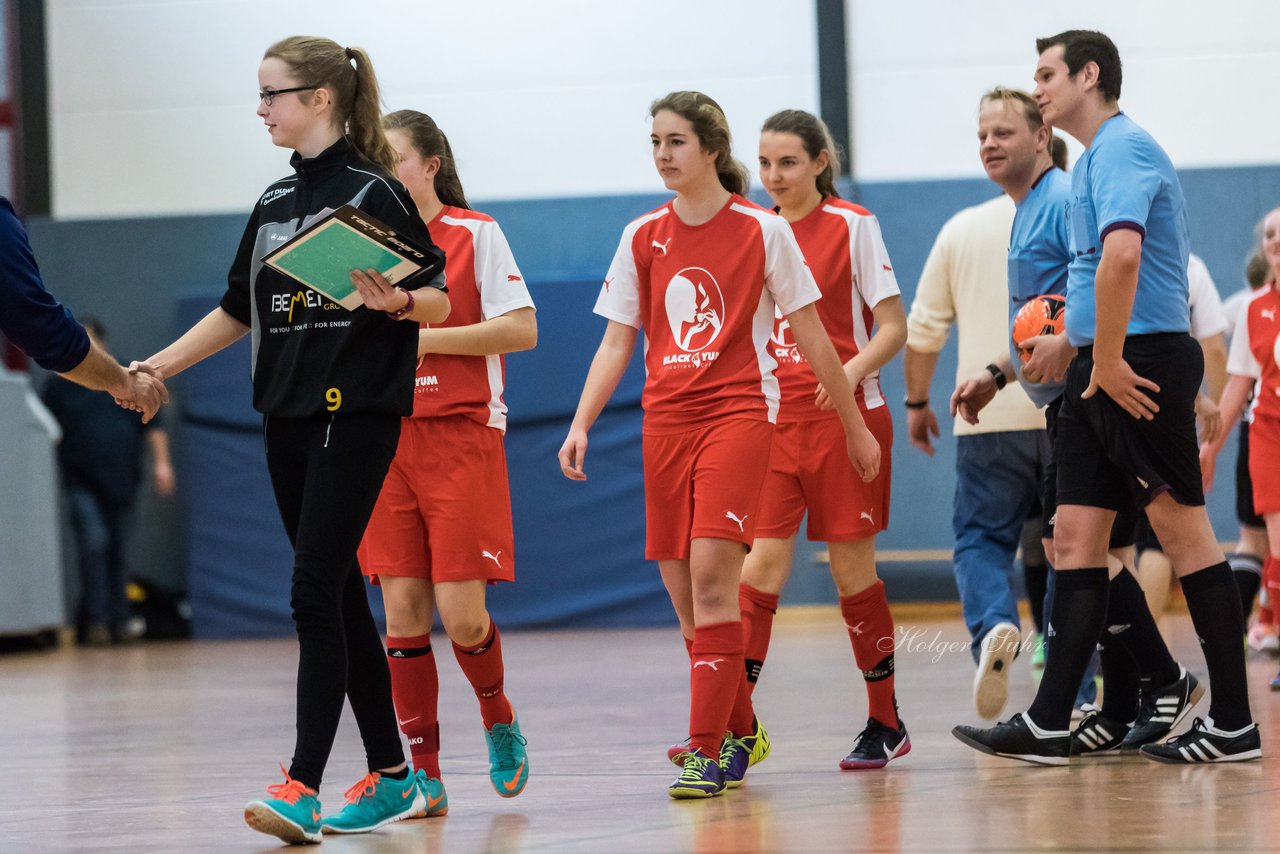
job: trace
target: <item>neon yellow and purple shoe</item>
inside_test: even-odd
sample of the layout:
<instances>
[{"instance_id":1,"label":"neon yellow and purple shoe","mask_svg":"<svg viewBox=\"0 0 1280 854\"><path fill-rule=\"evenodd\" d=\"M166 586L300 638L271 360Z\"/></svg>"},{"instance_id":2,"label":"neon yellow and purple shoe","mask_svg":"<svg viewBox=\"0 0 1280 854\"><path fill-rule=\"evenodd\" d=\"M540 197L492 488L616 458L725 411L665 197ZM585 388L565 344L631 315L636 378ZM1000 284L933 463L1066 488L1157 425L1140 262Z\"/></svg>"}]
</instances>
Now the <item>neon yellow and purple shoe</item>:
<instances>
[{"instance_id":1,"label":"neon yellow and purple shoe","mask_svg":"<svg viewBox=\"0 0 1280 854\"><path fill-rule=\"evenodd\" d=\"M395 779L371 772L345 792L346 804L338 813L323 819L321 829L326 833L341 834L370 832L391 823L423 813L426 808L426 800L415 775L408 775L403 779Z\"/></svg>"},{"instance_id":2,"label":"neon yellow and purple shoe","mask_svg":"<svg viewBox=\"0 0 1280 854\"><path fill-rule=\"evenodd\" d=\"M745 775L750 764L750 751L745 745L743 740L734 737L727 733L722 743L718 764L722 772L725 788L732 789L741 786L745 780Z\"/></svg>"},{"instance_id":3,"label":"neon yellow and purple shoe","mask_svg":"<svg viewBox=\"0 0 1280 854\"><path fill-rule=\"evenodd\" d=\"M767 733L758 718L753 718L753 729L752 733L739 739L750 753L749 766L754 766L769 756L771 749L771 743Z\"/></svg>"},{"instance_id":4,"label":"neon yellow and purple shoe","mask_svg":"<svg viewBox=\"0 0 1280 854\"><path fill-rule=\"evenodd\" d=\"M321 805L316 791L289 776L282 765L281 770L285 777L285 783L269 786L267 790L269 798L252 802L246 805L244 815L246 823L253 829L292 844L317 843L322 842L321 827Z\"/></svg>"},{"instance_id":5,"label":"neon yellow and purple shoe","mask_svg":"<svg viewBox=\"0 0 1280 854\"><path fill-rule=\"evenodd\" d=\"M488 746L490 766L490 779L494 789L501 797L510 798L520 795L528 781L529 767L526 750L527 741L521 732L514 710L511 724L495 723L493 727L485 730Z\"/></svg>"},{"instance_id":6,"label":"neon yellow and purple shoe","mask_svg":"<svg viewBox=\"0 0 1280 854\"><path fill-rule=\"evenodd\" d=\"M669 787L668 792L671 797L677 799L709 798L722 793L726 788L725 777L718 760L703 755L697 748L686 751L682 756L682 772Z\"/></svg>"},{"instance_id":7,"label":"neon yellow and purple shoe","mask_svg":"<svg viewBox=\"0 0 1280 854\"><path fill-rule=\"evenodd\" d=\"M416 818L425 817L437 817L446 815L448 811L448 803L444 785L440 779L427 776L426 770L420 769L415 772L414 777L425 800L424 810L412 817Z\"/></svg>"}]
</instances>

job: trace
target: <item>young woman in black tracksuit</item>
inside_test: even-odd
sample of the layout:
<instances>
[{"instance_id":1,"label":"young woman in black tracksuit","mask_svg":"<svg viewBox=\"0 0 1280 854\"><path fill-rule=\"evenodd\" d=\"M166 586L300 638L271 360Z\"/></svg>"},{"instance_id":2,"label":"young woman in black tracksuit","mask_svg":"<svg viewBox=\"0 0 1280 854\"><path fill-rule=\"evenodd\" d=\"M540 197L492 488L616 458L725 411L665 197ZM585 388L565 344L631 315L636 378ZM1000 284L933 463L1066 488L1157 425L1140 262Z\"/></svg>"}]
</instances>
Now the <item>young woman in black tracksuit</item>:
<instances>
[{"instance_id":1,"label":"young woman in black tracksuit","mask_svg":"<svg viewBox=\"0 0 1280 854\"><path fill-rule=\"evenodd\" d=\"M441 323L450 311L441 273L427 273L431 285L410 292L396 288L372 271L351 273L365 305L349 312L261 263L262 257L329 211L350 203L423 246L434 246L410 196L394 178L395 154L382 133L376 81L367 54L325 39L293 37L268 48L259 70L261 115L275 145L292 149L294 174L269 186L254 207L229 274L227 291L217 307L176 342L134 368L168 378L252 332L253 405L263 413L268 467L280 513L295 552L290 600L300 645L296 748L285 783L269 788L270 797L246 807L246 820L254 828L292 842L318 841L324 832L361 832L425 811L425 802L406 770L380 637L370 613L355 553L397 445L402 417L411 415L419 323ZM343 811L322 819L317 793L339 721L344 695L349 696L367 755L370 774L349 790Z\"/></svg>"}]
</instances>

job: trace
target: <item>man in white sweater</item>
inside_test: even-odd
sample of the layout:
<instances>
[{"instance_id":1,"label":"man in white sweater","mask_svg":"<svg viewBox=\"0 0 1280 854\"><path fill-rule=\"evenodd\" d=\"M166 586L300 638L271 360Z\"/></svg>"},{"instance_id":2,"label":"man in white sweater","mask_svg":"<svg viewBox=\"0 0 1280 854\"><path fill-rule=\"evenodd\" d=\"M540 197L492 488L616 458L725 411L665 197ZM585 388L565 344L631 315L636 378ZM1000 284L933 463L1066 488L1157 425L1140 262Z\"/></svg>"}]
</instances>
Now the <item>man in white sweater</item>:
<instances>
[{"instance_id":1,"label":"man in white sweater","mask_svg":"<svg viewBox=\"0 0 1280 854\"><path fill-rule=\"evenodd\" d=\"M957 460L953 523L955 541L954 572L978 667L973 690L978 713L987 719L997 717L1006 702L1008 672L1021 641L1013 572L1020 533L1036 498L1050 450L1044 417L1019 386L996 396L975 426L956 418ZM938 423L929 402L931 380L952 323L958 328L957 382L982 370L1007 336L1007 257L1015 204L1004 195L959 212L943 226L926 261L908 319L908 339L904 361L907 393L908 431L913 445L932 456L932 438L939 435Z\"/></svg>"}]
</instances>

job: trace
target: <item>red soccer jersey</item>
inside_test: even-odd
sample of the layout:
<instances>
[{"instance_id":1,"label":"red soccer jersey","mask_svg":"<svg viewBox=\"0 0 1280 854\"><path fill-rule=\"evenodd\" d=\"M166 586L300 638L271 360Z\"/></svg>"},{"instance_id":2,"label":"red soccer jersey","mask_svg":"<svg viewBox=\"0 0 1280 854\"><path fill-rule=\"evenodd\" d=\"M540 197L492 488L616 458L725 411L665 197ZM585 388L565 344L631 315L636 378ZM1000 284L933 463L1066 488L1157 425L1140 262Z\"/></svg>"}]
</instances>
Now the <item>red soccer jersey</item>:
<instances>
[{"instance_id":1,"label":"red soccer jersey","mask_svg":"<svg viewBox=\"0 0 1280 854\"><path fill-rule=\"evenodd\" d=\"M1280 295L1274 282L1257 290L1245 304L1243 322L1237 323L1236 332L1231 344L1228 371L1232 374L1253 377L1256 381L1252 410L1254 417L1260 416L1280 421Z\"/></svg>"},{"instance_id":2,"label":"red soccer jersey","mask_svg":"<svg viewBox=\"0 0 1280 854\"><path fill-rule=\"evenodd\" d=\"M882 300L900 293L876 218L866 208L829 196L804 218L790 225L823 294L816 308L843 364L857 354L869 341L874 321L872 308ZM782 312L778 311L769 348L778 364L777 372L782 398L779 421L790 422L838 417L834 410L824 411L813 405L817 379L791 337L789 326ZM855 393L859 404L864 410L884 405L877 370L863 379Z\"/></svg>"},{"instance_id":3,"label":"red soccer jersey","mask_svg":"<svg viewBox=\"0 0 1280 854\"><path fill-rule=\"evenodd\" d=\"M475 324L519 308L534 306L503 232L492 218L474 211L447 206L427 226L433 241L446 252L446 278L451 306L449 318L437 327L455 327ZM416 375L413 417L463 416L505 432L507 408L503 400L504 368L502 356L458 356L432 353L420 358Z\"/></svg>"},{"instance_id":4,"label":"red soccer jersey","mask_svg":"<svg viewBox=\"0 0 1280 854\"><path fill-rule=\"evenodd\" d=\"M821 295L786 221L736 194L710 221L696 227L684 224L669 203L627 225L596 304L596 314L644 330L647 379L642 399L647 432L676 432L729 416L775 422L779 399L774 360L767 348L777 305L785 315L817 300Z\"/></svg>"}]
</instances>

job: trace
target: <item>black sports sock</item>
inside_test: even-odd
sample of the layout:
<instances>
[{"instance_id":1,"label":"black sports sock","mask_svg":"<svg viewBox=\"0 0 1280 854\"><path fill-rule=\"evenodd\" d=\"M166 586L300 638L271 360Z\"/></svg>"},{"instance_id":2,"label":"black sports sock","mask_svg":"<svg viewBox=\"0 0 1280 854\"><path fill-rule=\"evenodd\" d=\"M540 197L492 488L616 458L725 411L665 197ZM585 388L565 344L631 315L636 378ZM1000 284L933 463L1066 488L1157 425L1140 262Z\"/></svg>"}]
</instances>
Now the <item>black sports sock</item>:
<instances>
[{"instance_id":1,"label":"black sports sock","mask_svg":"<svg viewBox=\"0 0 1280 854\"><path fill-rule=\"evenodd\" d=\"M1048 566L1044 563L1027 563L1024 558L1023 566L1025 587L1028 601L1036 630L1043 634L1045 625L1044 614L1044 602L1047 588Z\"/></svg>"},{"instance_id":2,"label":"black sports sock","mask_svg":"<svg viewBox=\"0 0 1280 854\"><path fill-rule=\"evenodd\" d=\"M1149 609L1144 593L1133 574L1125 568L1110 582L1108 609L1104 639L1120 641L1138 668L1138 675L1153 687L1162 687L1176 681L1180 675L1179 665L1172 657Z\"/></svg>"},{"instance_id":3,"label":"black sports sock","mask_svg":"<svg viewBox=\"0 0 1280 854\"><path fill-rule=\"evenodd\" d=\"M1246 623L1253 609L1256 596L1261 586L1263 561L1255 555L1238 552L1229 556L1227 560L1240 593L1242 616Z\"/></svg>"},{"instance_id":4,"label":"black sports sock","mask_svg":"<svg viewBox=\"0 0 1280 854\"><path fill-rule=\"evenodd\" d=\"M1044 729L1061 731L1068 729L1074 700L1090 658L1102 632L1107 611L1108 589L1108 572L1105 566L1070 570L1055 570L1055 593L1046 628L1049 641L1045 670L1035 698L1027 713L1034 723Z\"/></svg>"},{"instance_id":5,"label":"black sports sock","mask_svg":"<svg viewBox=\"0 0 1280 854\"><path fill-rule=\"evenodd\" d=\"M1139 698L1139 671L1135 661L1123 644L1104 630L1098 646L1103 680L1103 698L1101 714L1111 721L1128 724L1137 717Z\"/></svg>"},{"instance_id":6,"label":"black sports sock","mask_svg":"<svg viewBox=\"0 0 1280 854\"><path fill-rule=\"evenodd\" d=\"M399 780L406 780L409 774L409 769L406 765L406 767L394 772L386 771L382 771L378 772L382 777Z\"/></svg>"},{"instance_id":7,"label":"black sports sock","mask_svg":"<svg viewBox=\"0 0 1280 854\"><path fill-rule=\"evenodd\" d=\"M1215 727L1229 732L1248 726L1252 720L1248 701L1244 654L1241 638L1244 630L1238 591L1229 564L1225 561L1182 577L1181 581L1188 608L1204 654L1209 674L1211 700L1209 713Z\"/></svg>"}]
</instances>

